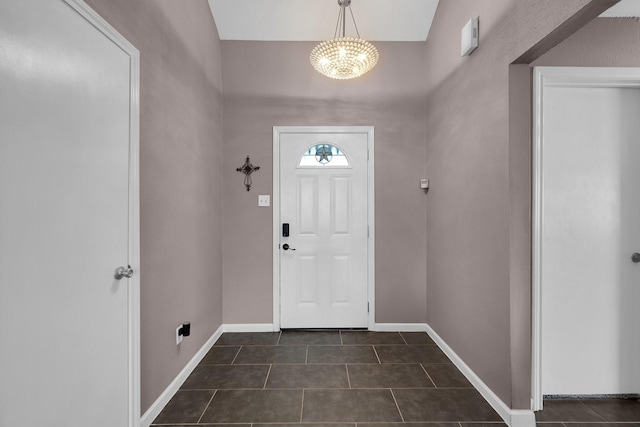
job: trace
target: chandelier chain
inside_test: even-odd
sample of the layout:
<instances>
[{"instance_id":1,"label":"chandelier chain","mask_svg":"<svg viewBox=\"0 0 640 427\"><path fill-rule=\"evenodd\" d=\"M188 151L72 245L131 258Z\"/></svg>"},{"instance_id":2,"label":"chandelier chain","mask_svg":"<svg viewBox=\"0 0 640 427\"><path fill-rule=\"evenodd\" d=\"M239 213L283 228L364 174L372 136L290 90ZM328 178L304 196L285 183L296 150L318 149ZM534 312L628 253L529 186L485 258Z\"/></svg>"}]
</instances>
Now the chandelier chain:
<instances>
[{"instance_id":1,"label":"chandelier chain","mask_svg":"<svg viewBox=\"0 0 640 427\"><path fill-rule=\"evenodd\" d=\"M353 12L351 8L351 6L349 6L349 11L350 11L353 22L356 32L358 38L360 38L360 36L356 22L354 17ZM344 35L343 36L344 38Z\"/></svg>"},{"instance_id":2,"label":"chandelier chain","mask_svg":"<svg viewBox=\"0 0 640 427\"><path fill-rule=\"evenodd\" d=\"M346 37L346 14L345 10L347 6L341 6L338 16L335 29L333 38L337 38L339 34L338 29L342 26L342 32L341 37ZM351 6L348 6L352 20L357 37L357 38L361 38L359 32Z\"/></svg>"}]
</instances>

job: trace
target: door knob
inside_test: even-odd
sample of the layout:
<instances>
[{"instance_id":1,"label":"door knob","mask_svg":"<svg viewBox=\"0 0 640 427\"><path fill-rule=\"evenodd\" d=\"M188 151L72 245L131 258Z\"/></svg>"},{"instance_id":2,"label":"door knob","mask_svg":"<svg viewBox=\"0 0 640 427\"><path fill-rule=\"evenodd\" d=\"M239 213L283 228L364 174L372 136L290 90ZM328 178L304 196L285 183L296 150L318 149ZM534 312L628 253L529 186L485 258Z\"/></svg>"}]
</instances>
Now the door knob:
<instances>
[{"instance_id":1,"label":"door knob","mask_svg":"<svg viewBox=\"0 0 640 427\"><path fill-rule=\"evenodd\" d=\"M286 244L283 244L282 248L285 250L290 250L295 251L296 249L290 247L289 244L285 243Z\"/></svg>"},{"instance_id":2,"label":"door knob","mask_svg":"<svg viewBox=\"0 0 640 427\"><path fill-rule=\"evenodd\" d=\"M133 275L133 271L130 265L126 267L120 266L115 270L114 275L115 279L120 280L125 277L130 279Z\"/></svg>"},{"instance_id":3,"label":"door knob","mask_svg":"<svg viewBox=\"0 0 640 427\"><path fill-rule=\"evenodd\" d=\"M637 252L633 254L631 258L632 262L636 263L640 263L640 253L637 253Z\"/></svg>"}]
</instances>

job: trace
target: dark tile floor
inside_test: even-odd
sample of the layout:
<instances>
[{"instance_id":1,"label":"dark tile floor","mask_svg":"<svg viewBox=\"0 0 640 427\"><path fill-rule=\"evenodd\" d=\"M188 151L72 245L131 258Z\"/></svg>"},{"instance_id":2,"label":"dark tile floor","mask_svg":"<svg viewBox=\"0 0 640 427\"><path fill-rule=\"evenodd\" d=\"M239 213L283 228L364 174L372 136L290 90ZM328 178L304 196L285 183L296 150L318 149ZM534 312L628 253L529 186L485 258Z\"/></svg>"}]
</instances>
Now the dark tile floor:
<instances>
[{"instance_id":1,"label":"dark tile floor","mask_svg":"<svg viewBox=\"0 0 640 427\"><path fill-rule=\"evenodd\" d=\"M640 399L584 399L582 400L545 400L543 404L543 411L537 412L536 417L537 424L544 427L580 427L584 426L593 427L633 427L640 427Z\"/></svg>"},{"instance_id":2,"label":"dark tile floor","mask_svg":"<svg viewBox=\"0 0 640 427\"><path fill-rule=\"evenodd\" d=\"M194 425L225 427L402 427L408 423L413 427L504 427L502 420L435 344L426 333L390 333L359 331L285 331L276 333L224 333L155 420L153 426L184 427ZM608 422L639 426L628 422L640 420L640 408L636 401L545 401L545 410L537 414L538 422L552 426L578 427L579 423L588 423L592 427ZM606 427L619 427L608 423Z\"/></svg>"}]
</instances>

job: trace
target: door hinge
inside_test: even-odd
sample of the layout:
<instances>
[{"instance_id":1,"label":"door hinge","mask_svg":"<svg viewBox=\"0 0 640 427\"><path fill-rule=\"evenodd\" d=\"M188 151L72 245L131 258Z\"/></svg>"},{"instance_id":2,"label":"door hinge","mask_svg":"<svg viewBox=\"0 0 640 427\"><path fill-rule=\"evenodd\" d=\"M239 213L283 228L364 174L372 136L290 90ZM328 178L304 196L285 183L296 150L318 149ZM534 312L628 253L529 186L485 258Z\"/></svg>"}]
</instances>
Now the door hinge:
<instances>
[{"instance_id":1,"label":"door hinge","mask_svg":"<svg viewBox=\"0 0 640 427\"><path fill-rule=\"evenodd\" d=\"M367 311L369 314L370 310L370 304L371 303L367 302Z\"/></svg>"},{"instance_id":2,"label":"door hinge","mask_svg":"<svg viewBox=\"0 0 640 427\"><path fill-rule=\"evenodd\" d=\"M368 224L367 229L367 238L371 237L370 236L370 227Z\"/></svg>"}]
</instances>

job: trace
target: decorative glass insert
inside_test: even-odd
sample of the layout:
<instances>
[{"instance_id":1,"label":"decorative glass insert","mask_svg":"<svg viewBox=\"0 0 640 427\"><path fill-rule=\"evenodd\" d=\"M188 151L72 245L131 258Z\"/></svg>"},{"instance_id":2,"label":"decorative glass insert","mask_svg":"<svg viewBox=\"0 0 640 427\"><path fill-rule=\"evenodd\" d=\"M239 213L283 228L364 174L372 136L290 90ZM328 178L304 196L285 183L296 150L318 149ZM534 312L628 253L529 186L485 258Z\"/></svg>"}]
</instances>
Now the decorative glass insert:
<instances>
[{"instance_id":1,"label":"decorative glass insert","mask_svg":"<svg viewBox=\"0 0 640 427\"><path fill-rule=\"evenodd\" d=\"M334 145L327 143L321 143L311 147L303 154L298 166L299 167L331 167L344 168L349 167L349 162L344 152Z\"/></svg>"}]
</instances>

